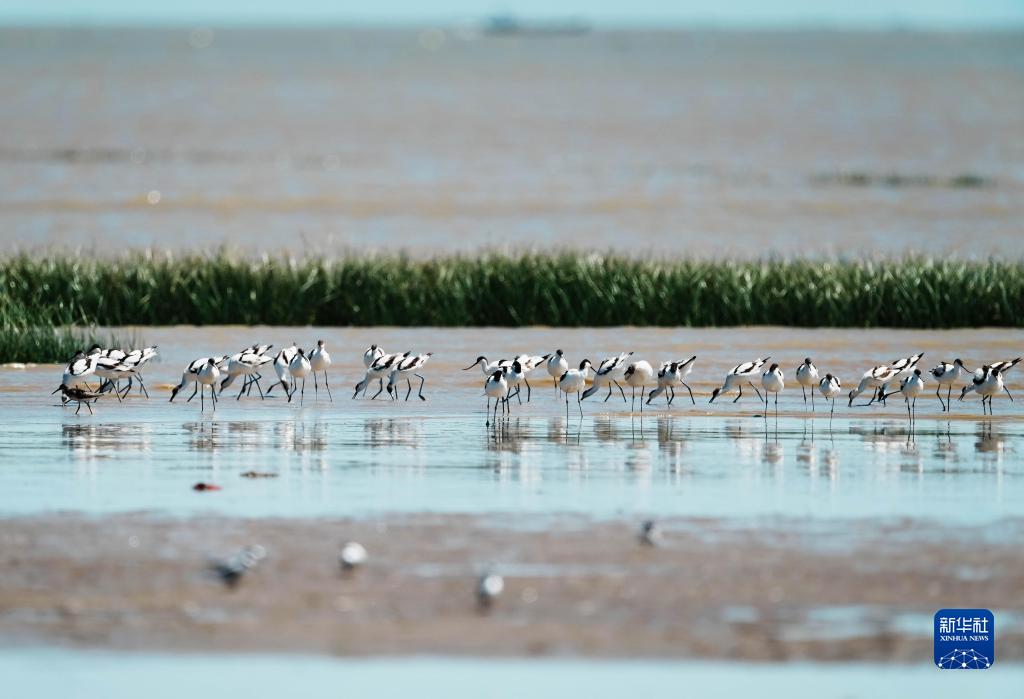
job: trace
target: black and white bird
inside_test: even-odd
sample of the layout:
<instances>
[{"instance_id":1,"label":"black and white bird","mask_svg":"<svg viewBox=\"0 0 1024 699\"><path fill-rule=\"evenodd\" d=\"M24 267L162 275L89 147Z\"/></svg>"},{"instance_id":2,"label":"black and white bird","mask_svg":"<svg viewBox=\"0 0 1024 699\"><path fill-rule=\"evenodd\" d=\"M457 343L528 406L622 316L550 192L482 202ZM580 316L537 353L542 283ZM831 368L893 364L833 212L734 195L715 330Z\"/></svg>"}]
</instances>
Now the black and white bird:
<instances>
[{"instance_id":1,"label":"black and white bird","mask_svg":"<svg viewBox=\"0 0 1024 699\"><path fill-rule=\"evenodd\" d=\"M993 370L998 370L1003 390L1007 393L1008 397L1013 401L1012 395L1009 390L1005 382L1005 377L1006 373L1020 362L1022 358L1018 358L1011 360L998 361L988 366ZM982 369L975 370L975 376L980 376L984 373ZM991 409L991 400L988 407Z\"/></svg>"},{"instance_id":2,"label":"black and white bird","mask_svg":"<svg viewBox=\"0 0 1024 699\"><path fill-rule=\"evenodd\" d=\"M407 351L403 354L382 354L377 357L367 369L363 379L356 384L353 399L362 392L364 397L368 386L373 380L378 380L379 384L379 390L373 395L372 399L376 399L384 390L384 378L388 376L393 368L402 360L408 357L412 353Z\"/></svg>"},{"instance_id":3,"label":"black and white bird","mask_svg":"<svg viewBox=\"0 0 1024 699\"><path fill-rule=\"evenodd\" d=\"M569 405L569 394L576 394L580 416L583 417L582 406L580 394L586 389L586 382L592 364L589 359L584 359L580 364L578 369L571 369L564 372L558 380L558 389L565 395L566 411L566 417L568 421Z\"/></svg>"},{"instance_id":4,"label":"black and white bird","mask_svg":"<svg viewBox=\"0 0 1024 699\"><path fill-rule=\"evenodd\" d=\"M931 373L937 384L936 395L940 401L942 407L942 411L948 411L952 388L953 384L959 381L966 369L961 359L957 358L950 362L942 362L932 369ZM940 392L942 387L947 387L947 397L944 403Z\"/></svg>"},{"instance_id":5,"label":"black and white bird","mask_svg":"<svg viewBox=\"0 0 1024 699\"><path fill-rule=\"evenodd\" d=\"M657 373L657 387L652 389L647 400L648 405L658 396L665 392L667 405L671 405L675 397L675 386L679 384L687 389L694 405L695 401L690 387L684 380L692 370L696 355L685 361L664 362Z\"/></svg>"},{"instance_id":6,"label":"black and white bird","mask_svg":"<svg viewBox=\"0 0 1024 699\"><path fill-rule=\"evenodd\" d=\"M212 361L215 366L227 360L227 356L215 356L213 357L202 357L192 361L186 368L182 375L182 379L178 386L172 388L171 394L169 402L173 401L177 394L191 385L194 387L193 393L187 400L188 403L194 398L198 391L198 378L200 371Z\"/></svg>"},{"instance_id":7,"label":"black and white bird","mask_svg":"<svg viewBox=\"0 0 1024 699\"><path fill-rule=\"evenodd\" d=\"M915 368L913 372L902 380L898 391L894 391L888 395L892 395L898 392L904 397L907 406L908 418L912 424L916 421L916 398L923 391L925 386L921 370Z\"/></svg>"},{"instance_id":8,"label":"black and white bird","mask_svg":"<svg viewBox=\"0 0 1024 699\"><path fill-rule=\"evenodd\" d=\"M205 410L204 401L205 388L209 386L212 400L213 410L216 410L217 397L216 386L221 374L221 373L214 358L209 358L206 365L201 368L196 375L196 379L199 387L201 402L201 411Z\"/></svg>"},{"instance_id":9,"label":"black and white bird","mask_svg":"<svg viewBox=\"0 0 1024 699\"><path fill-rule=\"evenodd\" d=\"M635 409L636 388L639 388L641 397L640 408L641 413L643 412L645 387L653 382L655 377L655 373L653 367L645 360L640 360L631 363L627 366L623 376L626 384L631 386L632 390L632 396L631 411Z\"/></svg>"},{"instance_id":10,"label":"black and white bird","mask_svg":"<svg viewBox=\"0 0 1024 699\"><path fill-rule=\"evenodd\" d=\"M318 401L318 374L322 373L324 378L325 388L328 394L330 402L334 402L330 391L327 376L327 370L332 362L330 355L326 348L325 341L321 339L317 341L317 346L310 352L309 356L310 370L314 377L315 397Z\"/></svg>"},{"instance_id":11,"label":"black and white bird","mask_svg":"<svg viewBox=\"0 0 1024 699\"><path fill-rule=\"evenodd\" d=\"M912 375L924 354L923 352L912 356L894 360L890 365L892 369L897 370L893 379L898 380ZM884 402L887 386L883 385L879 390L879 397Z\"/></svg>"},{"instance_id":12,"label":"black and white bird","mask_svg":"<svg viewBox=\"0 0 1024 699\"><path fill-rule=\"evenodd\" d=\"M85 384L88 377L95 374L98 358L98 356L91 354L87 356L84 352L78 351L74 356L64 370L62 376L61 384L70 388L73 388L81 384Z\"/></svg>"},{"instance_id":13,"label":"black and white bird","mask_svg":"<svg viewBox=\"0 0 1024 699\"><path fill-rule=\"evenodd\" d=\"M806 408L808 388L810 389L811 401L811 410L814 411L814 398L815 388L819 383L819 372L809 357L804 359L803 363L798 366L795 372L796 379L802 390L804 403Z\"/></svg>"},{"instance_id":14,"label":"black and white bird","mask_svg":"<svg viewBox=\"0 0 1024 699\"><path fill-rule=\"evenodd\" d=\"M976 371L972 379L972 384L963 388L959 399L964 400L968 393L974 392L982 397L983 413L986 414L986 400L988 405L987 413L992 415L992 398L1005 388L1002 376L1002 369L986 365Z\"/></svg>"},{"instance_id":15,"label":"black and white bird","mask_svg":"<svg viewBox=\"0 0 1024 699\"><path fill-rule=\"evenodd\" d=\"M363 353L363 362L364 368L368 368L380 357L386 354L384 350L375 344L371 344Z\"/></svg>"},{"instance_id":16,"label":"black and white bird","mask_svg":"<svg viewBox=\"0 0 1024 699\"><path fill-rule=\"evenodd\" d=\"M719 395L729 392L734 388L738 389L738 394L733 403L737 402L742 396L742 384L746 383L757 392L759 402L762 398L759 389L752 381L760 379L761 369L770 357L764 357L751 362L747 362L736 366L727 373L723 386L714 390L709 403L713 403Z\"/></svg>"},{"instance_id":17,"label":"black and white bird","mask_svg":"<svg viewBox=\"0 0 1024 699\"><path fill-rule=\"evenodd\" d=\"M486 380L484 386L484 394L487 398L485 413L488 417L496 423L496 414L500 402L504 409L509 390L508 384L503 370L499 369L493 372ZM493 416L491 415L490 402L493 397L495 401ZM488 421L484 423L489 426L492 421Z\"/></svg>"},{"instance_id":18,"label":"black and white bird","mask_svg":"<svg viewBox=\"0 0 1024 699\"><path fill-rule=\"evenodd\" d=\"M504 590L504 580L501 576L491 571L485 571L477 578L476 593L476 597L478 606L481 610L485 611L490 609Z\"/></svg>"},{"instance_id":19,"label":"black and white bird","mask_svg":"<svg viewBox=\"0 0 1024 699\"><path fill-rule=\"evenodd\" d=\"M294 393L299 390L298 380L301 379L302 383L300 397L300 405L304 403L304 392L306 377L311 371L311 364L303 349L299 348L289 363L289 372L292 377L293 384L291 393L288 398L288 402L291 402Z\"/></svg>"},{"instance_id":20,"label":"black and white bird","mask_svg":"<svg viewBox=\"0 0 1024 699\"><path fill-rule=\"evenodd\" d=\"M294 341L291 346L281 349L278 353L274 360L273 365L277 381L268 388L265 394L269 395L276 386L280 385L290 399L291 394L294 389L290 367L292 361L299 351Z\"/></svg>"},{"instance_id":21,"label":"black and white bird","mask_svg":"<svg viewBox=\"0 0 1024 699\"><path fill-rule=\"evenodd\" d=\"M826 400L831 402L830 421L834 415L835 403L835 399L841 392L841 382L839 378L830 373L826 373L825 377L819 382L818 389Z\"/></svg>"},{"instance_id":22,"label":"black and white bird","mask_svg":"<svg viewBox=\"0 0 1024 699\"><path fill-rule=\"evenodd\" d=\"M774 402L776 417L778 413L778 395L785 387L784 375L778 364L772 364L768 370L762 374L762 378L761 382L764 390L765 415L767 416L768 408L769 393L774 393L775 397Z\"/></svg>"},{"instance_id":23,"label":"black and white bird","mask_svg":"<svg viewBox=\"0 0 1024 699\"><path fill-rule=\"evenodd\" d=\"M339 562L343 571L350 572L365 564L368 557L367 551L360 543L352 541L344 544L339 554Z\"/></svg>"},{"instance_id":24,"label":"black and white bird","mask_svg":"<svg viewBox=\"0 0 1024 699\"><path fill-rule=\"evenodd\" d=\"M624 391L619 383L620 380L624 380L629 357L633 355L633 351L604 358L596 368L592 385L582 393L582 399L586 399L607 385L608 392L604 400L605 403L612 395L613 386L618 388L624 402L626 402Z\"/></svg>"},{"instance_id":25,"label":"black and white bird","mask_svg":"<svg viewBox=\"0 0 1024 699\"><path fill-rule=\"evenodd\" d=\"M418 397L425 402L426 398L422 393L425 382L424 376L417 372L421 370L433 354L426 353L405 357L394 366L390 372L386 391L396 399L398 394L397 383L401 380L406 380L408 388L405 398L407 402L411 394L411 382L410 375L420 379Z\"/></svg>"},{"instance_id":26,"label":"black and white bird","mask_svg":"<svg viewBox=\"0 0 1024 699\"><path fill-rule=\"evenodd\" d=\"M273 362L275 357L259 352L251 348L244 351L230 357L226 369L227 376L221 382L219 390L221 394L240 376L244 377L242 386L236 398L237 401L245 394L251 392L251 388L255 385L262 400L264 396L260 382L261 378L260 369L264 366Z\"/></svg>"},{"instance_id":27,"label":"black and white bird","mask_svg":"<svg viewBox=\"0 0 1024 699\"><path fill-rule=\"evenodd\" d=\"M492 361L488 361L486 357L481 355L470 365L462 370L467 371L479 366L484 376L490 376L495 371L506 367L510 367L514 360L510 359L503 359Z\"/></svg>"},{"instance_id":28,"label":"black and white bird","mask_svg":"<svg viewBox=\"0 0 1024 699\"><path fill-rule=\"evenodd\" d=\"M900 371L889 365L880 365L874 367L866 372L862 377L856 389L851 390L849 397L848 406L852 406L852 401L867 389L872 389L872 398L866 405L870 405L880 398L884 401L884 387L899 374Z\"/></svg>"},{"instance_id":29,"label":"black and white bird","mask_svg":"<svg viewBox=\"0 0 1024 699\"><path fill-rule=\"evenodd\" d=\"M647 546L656 546L660 544L662 540L662 534L660 528L654 520L645 520L642 524L638 538L640 543Z\"/></svg>"},{"instance_id":30,"label":"black and white bird","mask_svg":"<svg viewBox=\"0 0 1024 699\"><path fill-rule=\"evenodd\" d=\"M568 370L568 363L564 356L563 350L557 349L555 352L549 355L545 365L548 373L553 379L554 383L556 399L559 397L559 380L564 373Z\"/></svg>"}]
</instances>

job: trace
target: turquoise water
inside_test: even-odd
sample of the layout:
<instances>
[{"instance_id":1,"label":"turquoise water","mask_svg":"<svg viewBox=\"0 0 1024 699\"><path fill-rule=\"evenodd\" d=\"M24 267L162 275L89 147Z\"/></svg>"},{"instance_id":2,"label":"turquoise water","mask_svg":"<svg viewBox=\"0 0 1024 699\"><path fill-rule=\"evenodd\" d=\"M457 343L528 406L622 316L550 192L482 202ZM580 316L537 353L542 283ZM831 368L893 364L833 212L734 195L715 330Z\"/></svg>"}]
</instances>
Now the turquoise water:
<instances>
[{"instance_id":1,"label":"turquoise water","mask_svg":"<svg viewBox=\"0 0 1024 699\"><path fill-rule=\"evenodd\" d=\"M491 660L435 658L340 659L298 656L182 655L137 654L57 649L19 649L0 652L0 671L8 696L71 699L82 697L112 699L178 699L190 696L280 697L293 695L300 677L304 698L351 696L397 697L430 696L486 698L499 697L672 697L689 696L710 697L785 696L789 699L855 698L884 696L973 697L1019 697L1024 681L1024 666L995 664L990 670L969 672L941 671L929 665L807 664L756 664L713 661L674 662L651 660Z\"/></svg>"}]
</instances>

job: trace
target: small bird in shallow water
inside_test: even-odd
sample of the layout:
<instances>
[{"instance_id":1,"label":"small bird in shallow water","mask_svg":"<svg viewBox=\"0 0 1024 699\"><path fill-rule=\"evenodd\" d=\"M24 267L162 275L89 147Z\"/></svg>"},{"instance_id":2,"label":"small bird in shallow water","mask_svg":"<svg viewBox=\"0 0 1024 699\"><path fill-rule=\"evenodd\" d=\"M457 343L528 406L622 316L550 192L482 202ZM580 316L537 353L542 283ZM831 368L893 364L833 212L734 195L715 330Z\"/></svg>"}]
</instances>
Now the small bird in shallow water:
<instances>
[{"instance_id":1,"label":"small bird in shallow water","mask_svg":"<svg viewBox=\"0 0 1024 699\"><path fill-rule=\"evenodd\" d=\"M79 414L82 405L85 404L90 414L94 414L90 404L101 398L101 394L75 387L69 387L62 383L53 393L61 392L63 398L69 401L74 401L78 403L78 407L74 414Z\"/></svg>"},{"instance_id":2,"label":"small bird in shallow water","mask_svg":"<svg viewBox=\"0 0 1024 699\"><path fill-rule=\"evenodd\" d=\"M950 362L942 362L931 370L931 374L935 379L937 383L936 395L940 401L943 413L948 410L948 404L951 397L952 385L958 381L963 373L966 369L961 359L957 358ZM941 394L941 389L943 386L947 387L947 397L944 403Z\"/></svg>"},{"instance_id":3,"label":"small bird in shallow water","mask_svg":"<svg viewBox=\"0 0 1024 699\"><path fill-rule=\"evenodd\" d=\"M802 364L798 366L795 372L796 380L801 386L806 410L807 396L807 389L810 388L811 402L811 410L814 411L814 400L815 388L819 383L819 372L812 362L811 358L807 357Z\"/></svg>"},{"instance_id":4,"label":"small bird in shallow water","mask_svg":"<svg viewBox=\"0 0 1024 699\"><path fill-rule=\"evenodd\" d=\"M244 548L231 557L213 562L211 568L229 588L234 588L248 571L254 568L266 555L264 547L257 545L252 545Z\"/></svg>"},{"instance_id":5,"label":"small bird in shallow water","mask_svg":"<svg viewBox=\"0 0 1024 699\"><path fill-rule=\"evenodd\" d=\"M347 542L342 548L338 558L343 571L350 572L354 570L365 563L367 559L367 552L365 548L357 542Z\"/></svg>"},{"instance_id":6,"label":"small bird in shallow water","mask_svg":"<svg viewBox=\"0 0 1024 699\"><path fill-rule=\"evenodd\" d=\"M759 358L752 362L748 362L735 366L727 373L725 381L722 387L714 389L709 403L713 403L719 395L729 392L735 387L738 391L738 396L731 402L736 403L742 396L742 383L746 382L757 393L759 402L762 398L760 392L751 380L759 377L761 368L771 357Z\"/></svg>"},{"instance_id":7,"label":"small bird in shallow water","mask_svg":"<svg viewBox=\"0 0 1024 699\"><path fill-rule=\"evenodd\" d=\"M638 538L639 542L644 545L651 546L656 546L662 541L662 534L660 529L654 520L648 520L643 522Z\"/></svg>"},{"instance_id":8,"label":"small bird in shallow water","mask_svg":"<svg viewBox=\"0 0 1024 699\"><path fill-rule=\"evenodd\" d=\"M491 608L504 589L504 581L502 576L486 570L478 579L476 593L478 606L482 610L487 610Z\"/></svg>"}]
</instances>

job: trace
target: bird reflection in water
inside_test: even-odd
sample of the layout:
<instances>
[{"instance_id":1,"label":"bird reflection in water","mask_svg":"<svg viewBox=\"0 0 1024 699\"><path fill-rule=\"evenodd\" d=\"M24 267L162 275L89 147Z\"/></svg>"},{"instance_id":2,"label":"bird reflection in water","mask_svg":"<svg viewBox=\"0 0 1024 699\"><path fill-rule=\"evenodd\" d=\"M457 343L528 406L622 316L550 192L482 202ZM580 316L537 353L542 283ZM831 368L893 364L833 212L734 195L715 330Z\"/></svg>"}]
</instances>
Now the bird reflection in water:
<instances>
[{"instance_id":1,"label":"bird reflection in water","mask_svg":"<svg viewBox=\"0 0 1024 699\"><path fill-rule=\"evenodd\" d=\"M368 418L363 422L364 440L364 445L373 448L399 446L413 448L418 448L422 446L423 438L423 421L398 418Z\"/></svg>"},{"instance_id":2,"label":"bird reflection in water","mask_svg":"<svg viewBox=\"0 0 1024 699\"><path fill-rule=\"evenodd\" d=\"M152 439L153 425L145 423L101 424L91 423L67 423L62 425L62 443L77 457L93 458L106 452L112 453L129 451L148 452L152 451Z\"/></svg>"}]
</instances>

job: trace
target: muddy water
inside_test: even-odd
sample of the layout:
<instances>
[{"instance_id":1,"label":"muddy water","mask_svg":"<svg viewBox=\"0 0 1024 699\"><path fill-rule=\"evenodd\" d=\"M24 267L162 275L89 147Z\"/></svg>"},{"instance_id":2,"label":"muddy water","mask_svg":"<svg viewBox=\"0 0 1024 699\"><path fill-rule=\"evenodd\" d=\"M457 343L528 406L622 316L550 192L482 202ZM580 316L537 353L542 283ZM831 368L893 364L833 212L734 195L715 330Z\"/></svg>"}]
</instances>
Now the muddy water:
<instances>
[{"instance_id":1,"label":"muddy water","mask_svg":"<svg viewBox=\"0 0 1024 699\"><path fill-rule=\"evenodd\" d=\"M185 515L207 511L233 516L368 516L393 512L536 513L583 512L597 517L686 515L744 518L802 516L817 518L929 518L978 523L1024 514L1024 465L1018 444L1024 430L1024 405L1002 396L995 403L996 418L982 420L978 401L955 402L951 415L940 414L934 393L918 399L916 428L910 430L902 403L894 397L887 408L838 406L831 422L819 400L814 414L806 410L798 387L789 385L767 419L751 391L738 403L707 403L709 393L731 365L766 354L780 361L789 379L803 356L811 355L822 371L835 371L847 385L867 367L924 350L924 366L960 355L969 366L1020 355L1024 337L1021 331L974 330L949 332L755 329L426 329L144 328L136 331L141 339L160 346L161 358L144 372L152 399L102 400L93 416L59 407L49 393L59 380L58 367L6 368L0 375L0 415L6 426L0 442L0 514L26 514L64 510L105 513L143 510ZM692 384L697 405L681 390L670 409L661 402L633 413L617 394L606 403L594 396L583 403L584 417L555 398L549 377L536 378L530 403L512 402L512 417L487 427L480 370L462 371L479 353L495 358L521 351L543 353L562 348L572 362L630 349L651 361L698 355ZM324 337L336 361L330 375L333 403L308 382L303 404L225 396L216 408L166 399L183 366L196 356L233 351L253 341L310 344ZM427 401L352 400L351 387L362 374L361 352L372 341L390 350L434 351L425 371ZM190 487L201 480L222 486L219 492L196 493ZM250 470L270 477L242 478Z\"/></svg>"},{"instance_id":2,"label":"muddy water","mask_svg":"<svg viewBox=\"0 0 1024 699\"><path fill-rule=\"evenodd\" d=\"M228 245L253 253L278 250L315 255L352 250L407 250L419 256L491 247L612 249L624 253L760 257L766 255L873 255L911 250L972 256L1024 254L1018 223L1024 213L1022 49L1021 34L661 31L601 32L572 37L491 37L450 30L218 29L197 45L188 29L7 29L0 35L0 91L7 96L0 142L0 245L82 247L103 255L150 247L190 250Z\"/></svg>"}]
</instances>

